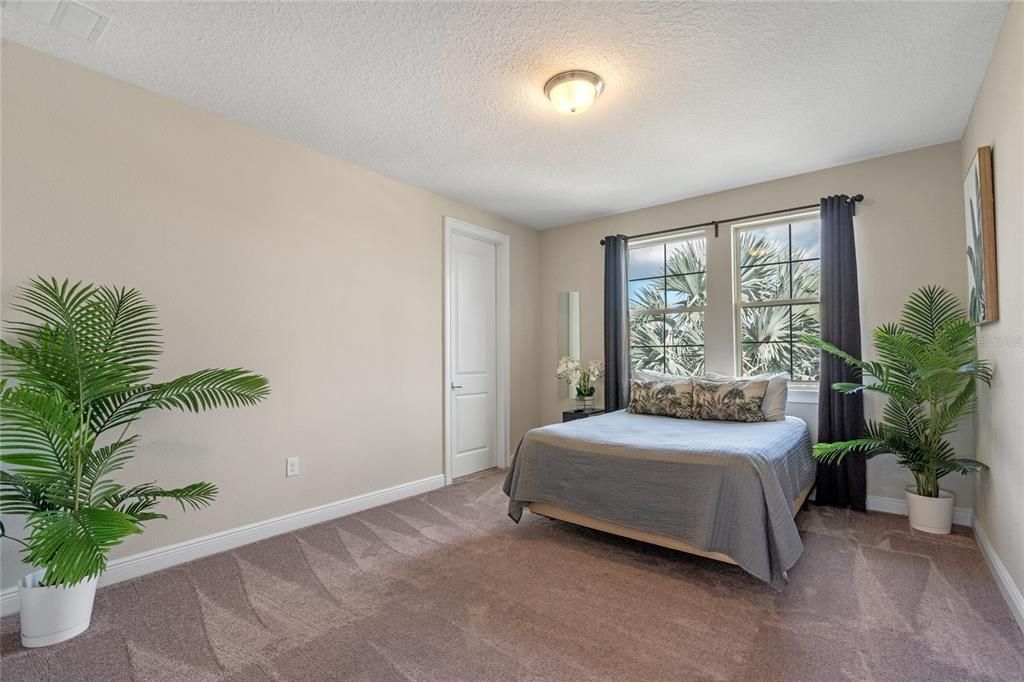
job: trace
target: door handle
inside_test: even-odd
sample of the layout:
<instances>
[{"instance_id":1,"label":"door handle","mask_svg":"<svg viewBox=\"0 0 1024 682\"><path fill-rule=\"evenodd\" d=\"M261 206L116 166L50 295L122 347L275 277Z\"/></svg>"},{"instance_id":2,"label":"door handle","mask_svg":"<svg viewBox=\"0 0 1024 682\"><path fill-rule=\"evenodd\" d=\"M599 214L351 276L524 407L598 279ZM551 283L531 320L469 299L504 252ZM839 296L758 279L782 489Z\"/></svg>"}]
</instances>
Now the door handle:
<instances>
[{"instance_id":1,"label":"door handle","mask_svg":"<svg viewBox=\"0 0 1024 682\"><path fill-rule=\"evenodd\" d=\"M452 390L459 389L463 388L463 385L455 384L453 381L451 384L451 388Z\"/></svg>"}]
</instances>

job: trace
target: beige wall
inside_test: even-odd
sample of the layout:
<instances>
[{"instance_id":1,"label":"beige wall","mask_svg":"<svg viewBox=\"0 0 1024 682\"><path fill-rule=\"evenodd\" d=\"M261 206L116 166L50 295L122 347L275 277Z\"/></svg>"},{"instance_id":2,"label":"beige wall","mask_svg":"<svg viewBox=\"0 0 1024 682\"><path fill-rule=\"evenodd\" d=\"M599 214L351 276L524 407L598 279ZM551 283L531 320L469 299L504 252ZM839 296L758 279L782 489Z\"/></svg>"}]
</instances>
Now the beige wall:
<instances>
[{"instance_id":1,"label":"beige wall","mask_svg":"<svg viewBox=\"0 0 1024 682\"><path fill-rule=\"evenodd\" d=\"M1024 250L1024 2L1011 5L962 140L961 173L965 175L979 146L993 146L1000 306L1000 321L980 328L981 355L991 361L996 369L992 390L982 392L977 429L977 450L979 458L992 468L980 477L975 523L985 533L1019 589L1024 590L1024 424L1020 402L1020 388L1024 383L1024 276L1020 260Z\"/></svg>"},{"instance_id":2,"label":"beige wall","mask_svg":"<svg viewBox=\"0 0 1024 682\"><path fill-rule=\"evenodd\" d=\"M961 157L958 141L931 147L576 224L542 232L541 243L540 339L541 359L538 378L541 389L541 422L555 422L566 403L560 398L553 372L557 358L556 308L558 291L580 290L583 359L603 357L602 253L599 241L602 236L619 233L632 234L812 203L825 194L862 192L866 198L858 207L856 222L862 318L866 354L871 357L869 334L877 324L897 319L905 299L915 289L927 284L941 284L962 297L966 294L965 242L961 190ZM869 495L903 499L903 486L913 480L889 458L877 458L869 464ZM708 340L708 369L733 372L732 359L731 338L717 343ZM971 507L974 489L968 479L946 479L945 485L957 493L957 506ZM789 412L816 422L816 405L794 404ZM970 424L957 439L964 449L970 450ZM726 271L731 265L727 257L716 264ZM723 228L720 239L728 238L729 231ZM877 400L868 408L878 410Z\"/></svg>"},{"instance_id":3,"label":"beige wall","mask_svg":"<svg viewBox=\"0 0 1024 682\"><path fill-rule=\"evenodd\" d=\"M144 441L129 476L173 486L203 479L217 482L222 492L213 509L151 523L148 532L117 549L113 556L129 554L442 473L442 217L448 215L511 235L512 295L512 443L536 423L536 302L538 295L538 233L500 218L8 42L2 50L2 258L3 316L8 319L14 287L36 273L138 287L159 309L166 348L158 375L166 377L209 366L246 366L269 376L274 394L262 407L197 415L158 414L143 422ZM12 544L3 547L3 587L13 584L21 574ZM301 456L301 475L285 479L284 459Z\"/></svg>"}]
</instances>

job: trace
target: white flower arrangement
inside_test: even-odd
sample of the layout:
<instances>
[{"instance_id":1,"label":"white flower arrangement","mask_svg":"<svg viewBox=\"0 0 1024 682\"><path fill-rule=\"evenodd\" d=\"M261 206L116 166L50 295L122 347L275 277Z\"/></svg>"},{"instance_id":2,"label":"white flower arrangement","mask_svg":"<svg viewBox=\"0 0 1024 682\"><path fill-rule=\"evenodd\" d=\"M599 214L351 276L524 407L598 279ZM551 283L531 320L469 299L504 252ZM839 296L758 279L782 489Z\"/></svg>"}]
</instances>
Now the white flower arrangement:
<instances>
[{"instance_id":1,"label":"white flower arrangement","mask_svg":"<svg viewBox=\"0 0 1024 682\"><path fill-rule=\"evenodd\" d=\"M580 361L568 356L560 358L556 371L556 377L567 382L571 386L575 386L577 398L592 397L596 391L596 382L603 374L603 362L595 360L590 362L586 368L581 365Z\"/></svg>"}]
</instances>

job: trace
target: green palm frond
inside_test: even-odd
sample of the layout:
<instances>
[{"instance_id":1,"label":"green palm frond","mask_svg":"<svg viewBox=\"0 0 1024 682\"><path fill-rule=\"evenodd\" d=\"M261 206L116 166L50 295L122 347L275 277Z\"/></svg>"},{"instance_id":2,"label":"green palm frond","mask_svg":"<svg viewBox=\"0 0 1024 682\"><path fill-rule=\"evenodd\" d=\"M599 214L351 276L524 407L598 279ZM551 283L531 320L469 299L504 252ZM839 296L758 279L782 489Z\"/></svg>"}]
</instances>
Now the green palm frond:
<instances>
[{"instance_id":1,"label":"green palm frond","mask_svg":"<svg viewBox=\"0 0 1024 682\"><path fill-rule=\"evenodd\" d=\"M878 362L867 362L854 357L834 345L819 338L808 335L804 335L800 337L801 342L817 348L842 360L852 367L861 372L863 376L883 380L887 377L888 369L885 364ZM869 385L864 388L871 388Z\"/></svg>"},{"instance_id":2,"label":"green palm frond","mask_svg":"<svg viewBox=\"0 0 1024 682\"><path fill-rule=\"evenodd\" d=\"M73 584L100 574L106 565L106 553L129 535L141 532L141 523L166 516L154 509L164 500L177 501L183 510L211 505L218 488L204 481L168 490L150 483L126 488L117 476L133 455L139 437L126 432L149 409L173 409L196 412L217 408L255 405L270 395L267 379L244 369L206 369L158 384L151 381L161 349L155 310L137 290L37 278L30 281L11 308L27 318L7 323L11 341L0 341L0 354L6 379L0 383L0 493L0 513L26 516L27 537L22 542L25 561L46 569L46 584Z\"/></svg>"},{"instance_id":3,"label":"green palm frond","mask_svg":"<svg viewBox=\"0 0 1024 682\"><path fill-rule=\"evenodd\" d=\"M122 469L132 457L138 438L137 434L95 449L91 457L87 458L83 466L81 492L83 505L104 502L118 493L124 487L110 477Z\"/></svg>"},{"instance_id":4,"label":"green palm frond","mask_svg":"<svg viewBox=\"0 0 1024 682\"><path fill-rule=\"evenodd\" d=\"M813 454L816 459L825 463L837 463L848 454L856 452L861 452L870 456L878 452L882 452L887 446L885 441L872 438L862 438L842 442L830 443L819 443L814 446Z\"/></svg>"},{"instance_id":5,"label":"green palm frond","mask_svg":"<svg viewBox=\"0 0 1024 682\"><path fill-rule=\"evenodd\" d=\"M110 501L114 507L133 515L149 510L161 500L166 499L177 501L184 512L189 508L196 510L211 505L217 494L217 488L214 484L206 482L197 482L180 488L167 490L158 487L151 483L139 485L124 491Z\"/></svg>"},{"instance_id":6,"label":"green palm frond","mask_svg":"<svg viewBox=\"0 0 1024 682\"><path fill-rule=\"evenodd\" d=\"M207 369L165 383L152 386L145 394L145 408L176 409L185 411L198 412L220 407L238 407L255 405L269 395L269 383L267 379L243 369Z\"/></svg>"},{"instance_id":7,"label":"green palm frond","mask_svg":"<svg viewBox=\"0 0 1024 682\"><path fill-rule=\"evenodd\" d=\"M100 433L125 427L135 421L141 412L139 405L148 385L141 384L128 387L121 390L98 398L92 401L89 407L90 424L95 432Z\"/></svg>"},{"instance_id":8,"label":"green palm frond","mask_svg":"<svg viewBox=\"0 0 1024 682\"><path fill-rule=\"evenodd\" d=\"M805 342L842 359L863 373L864 383L836 383L833 388L844 394L871 391L887 395L882 422L869 422L865 425L866 437L852 441L816 445L814 454L821 462L835 463L851 452L860 452L869 457L890 453L915 476L919 495L938 496L938 480L951 473L970 474L987 468L982 462L957 457L954 448L945 438L953 432L962 420L977 408L977 380L989 384L992 377L991 365L977 357L976 331L955 296L942 288L931 286L914 292L905 306L899 323L882 325L873 332L875 345L880 361L864 362L819 339L805 338Z\"/></svg>"},{"instance_id":9,"label":"green palm frond","mask_svg":"<svg viewBox=\"0 0 1024 682\"><path fill-rule=\"evenodd\" d=\"M7 470L0 469L0 501L0 514L21 515L27 515L36 511L53 509L57 506L49 501L53 495L53 484L49 482L38 482ZM70 493L70 486L65 490Z\"/></svg>"},{"instance_id":10,"label":"green palm frond","mask_svg":"<svg viewBox=\"0 0 1024 682\"><path fill-rule=\"evenodd\" d=\"M0 383L0 415L3 427L0 431L0 462L15 467L25 478L58 478L70 475L79 448L90 434L84 433L81 414L74 404L59 393L38 391L24 385L10 389L5 381Z\"/></svg>"},{"instance_id":11,"label":"green palm frond","mask_svg":"<svg viewBox=\"0 0 1024 682\"><path fill-rule=\"evenodd\" d=\"M900 434L911 442L918 442L926 438L930 424L930 418L919 403L890 397L883 408L883 418L895 434Z\"/></svg>"},{"instance_id":12,"label":"green palm frond","mask_svg":"<svg viewBox=\"0 0 1024 682\"><path fill-rule=\"evenodd\" d=\"M33 565L46 567L45 581L47 585L70 584L98 576L106 566L106 554L126 537L141 532L139 522L130 514L104 507L89 507L76 510L60 509L34 512L27 517L26 526L31 531L26 541L26 561Z\"/></svg>"},{"instance_id":13,"label":"green palm frond","mask_svg":"<svg viewBox=\"0 0 1024 682\"><path fill-rule=\"evenodd\" d=\"M108 396L95 407L101 411L102 419L98 420L100 430L107 430L133 422L142 413L151 409L174 409L183 411L200 412L221 407L238 407L255 405L269 396L269 382L263 377L243 369L206 369L164 383L133 386L125 391Z\"/></svg>"},{"instance_id":14,"label":"green palm frond","mask_svg":"<svg viewBox=\"0 0 1024 682\"><path fill-rule=\"evenodd\" d=\"M105 346L109 339L114 315L100 289L91 285L59 283L54 279L48 280L37 278L26 287L13 309L32 318L35 322L12 321L7 325L18 342L4 347L4 355L14 362L7 375L24 384L56 385L67 398L86 407L93 399L130 385L134 376L133 367L125 364L122 354L106 352Z\"/></svg>"},{"instance_id":15,"label":"green palm frond","mask_svg":"<svg viewBox=\"0 0 1024 682\"><path fill-rule=\"evenodd\" d=\"M910 334L925 342L933 340L947 324L965 320L966 316L961 304L951 292L939 286L927 286L913 293L904 306L902 317L902 324Z\"/></svg>"}]
</instances>

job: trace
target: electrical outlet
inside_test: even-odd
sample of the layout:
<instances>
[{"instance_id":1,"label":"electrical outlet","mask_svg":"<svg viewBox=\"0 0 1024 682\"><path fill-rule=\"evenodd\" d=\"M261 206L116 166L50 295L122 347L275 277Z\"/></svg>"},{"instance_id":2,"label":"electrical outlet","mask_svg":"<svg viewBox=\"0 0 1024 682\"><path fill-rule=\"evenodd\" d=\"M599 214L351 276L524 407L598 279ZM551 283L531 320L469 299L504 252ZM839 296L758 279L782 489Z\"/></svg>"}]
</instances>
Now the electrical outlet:
<instances>
[{"instance_id":1,"label":"electrical outlet","mask_svg":"<svg viewBox=\"0 0 1024 682\"><path fill-rule=\"evenodd\" d=\"M290 457L286 459L286 477L298 476L299 472L299 457Z\"/></svg>"}]
</instances>

